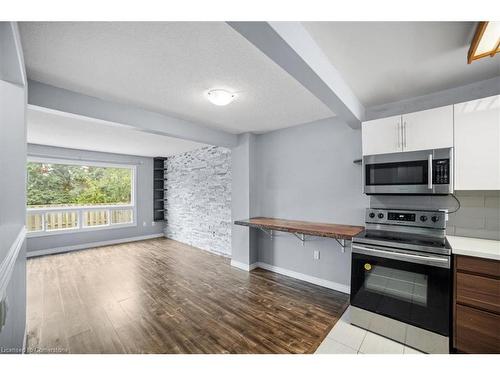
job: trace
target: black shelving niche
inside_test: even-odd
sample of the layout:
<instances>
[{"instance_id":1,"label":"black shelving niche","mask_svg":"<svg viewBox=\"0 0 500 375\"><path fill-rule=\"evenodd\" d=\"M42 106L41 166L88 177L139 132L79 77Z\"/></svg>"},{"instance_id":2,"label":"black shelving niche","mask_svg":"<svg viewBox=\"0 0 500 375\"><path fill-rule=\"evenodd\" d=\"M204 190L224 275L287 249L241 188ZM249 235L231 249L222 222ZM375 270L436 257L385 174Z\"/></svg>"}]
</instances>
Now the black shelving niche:
<instances>
[{"instance_id":1,"label":"black shelving niche","mask_svg":"<svg viewBox=\"0 0 500 375\"><path fill-rule=\"evenodd\" d=\"M154 221L165 221L165 199L166 195L165 182L165 171L164 162L167 158L159 157L155 157L153 165L153 213Z\"/></svg>"}]
</instances>

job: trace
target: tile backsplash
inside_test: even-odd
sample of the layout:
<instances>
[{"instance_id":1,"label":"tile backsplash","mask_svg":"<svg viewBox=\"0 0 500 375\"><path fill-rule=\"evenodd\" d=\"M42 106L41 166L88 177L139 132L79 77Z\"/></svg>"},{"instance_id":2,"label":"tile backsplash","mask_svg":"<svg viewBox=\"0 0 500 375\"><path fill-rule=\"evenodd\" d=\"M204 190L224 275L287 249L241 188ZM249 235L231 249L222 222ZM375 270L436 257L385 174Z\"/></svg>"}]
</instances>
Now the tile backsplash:
<instances>
[{"instance_id":1,"label":"tile backsplash","mask_svg":"<svg viewBox=\"0 0 500 375\"><path fill-rule=\"evenodd\" d=\"M447 234L452 235L496 240L500 240L500 191L456 191L455 195L461 204L461 208L455 213L450 213L447 225ZM426 210L447 209L451 211L455 210L457 206L457 202L450 196L371 196L370 203L370 207L375 208L416 209Z\"/></svg>"}]
</instances>

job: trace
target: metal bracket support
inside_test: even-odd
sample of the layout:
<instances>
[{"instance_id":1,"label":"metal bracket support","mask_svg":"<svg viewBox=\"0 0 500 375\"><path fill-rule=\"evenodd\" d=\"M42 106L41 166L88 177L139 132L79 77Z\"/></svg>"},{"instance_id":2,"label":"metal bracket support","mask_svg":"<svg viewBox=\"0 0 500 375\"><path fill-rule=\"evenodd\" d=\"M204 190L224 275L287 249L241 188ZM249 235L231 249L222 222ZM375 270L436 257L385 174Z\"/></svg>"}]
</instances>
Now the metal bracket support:
<instances>
[{"instance_id":1,"label":"metal bracket support","mask_svg":"<svg viewBox=\"0 0 500 375\"><path fill-rule=\"evenodd\" d=\"M348 246L347 241L350 241L348 240L342 239L340 240L336 238L335 239L337 242L341 247L342 254L343 253L345 252L345 248Z\"/></svg>"},{"instance_id":2,"label":"metal bracket support","mask_svg":"<svg viewBox=\"0 0 500 375\"><path fill-rule=\"evenodd\" d=\"M261 227L258 227L258 229L259 229L267 235L269 236L272 241L273 239L273 230L267 230Z\"/></svg>"},{"instance_id":3,"label":"metal bracket support","mask_svg":"<svg viewBox=\"0 0 500 375\"><path fill-rule=\"evenodd\" d=\"M303 234L292 233L292 234L300 240L302 244L302 246L305 246L305 235Z\"/></svg>"}]
</instances>

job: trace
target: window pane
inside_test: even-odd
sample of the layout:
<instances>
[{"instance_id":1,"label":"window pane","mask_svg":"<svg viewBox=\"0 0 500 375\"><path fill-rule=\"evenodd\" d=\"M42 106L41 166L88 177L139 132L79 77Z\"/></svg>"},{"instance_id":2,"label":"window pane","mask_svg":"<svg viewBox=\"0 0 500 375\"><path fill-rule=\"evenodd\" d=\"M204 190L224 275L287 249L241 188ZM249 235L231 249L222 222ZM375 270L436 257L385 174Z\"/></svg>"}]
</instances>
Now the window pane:
<instances>
[{"instance_id":1,"label":"window pane","mask_svg":"<svg viewBox=\"0 0 500 375\"><path fill-rule=\"evenodd\" d=\"M96 226L108 225L109 223L109 211L107 210L93 210L91 211L87 211L83 212L83 226L87 227Z\"/></svg>"},{"instance_id":2,"label":"window pane","mask_svg":"<svg viewBox=\"0 0 500 375\"><path fill-rule=\"evenodd\" d=\"M44 229L43 226L43 215L40 213L28 213L26 219L26 227L28 232L32 232L41 231Z\"/></svg>"},{"instance_id":3,"label":"window pane","mask_svg":"<svg viewBox=\"0 0 500 375\"><path fill-rule=\"evenodd\" d=\"M71 165L33 162L29 162L27 167L28 171L28 192L27 201L28 207L81 206L109 205L122 204L131 204L132 190L132 167L104 167L88 165Z\"/></svg>"},{"instance_id":4,"label":"window pane","mask_svg":"<svg viewBox=\"0 0 500 375\"><path fill-rule=\"evenodd\" d=\"M46 227L47 231L69 229L78 227L78 217L77 212L73 211L68 212L51 212L46 214Z\"/></svg>"},{"instance_id":5,"label":"window pane","mask_svg":"<svg viewBox=\"0 0 500 375\"><path fill-rule=\"evenodd\" d=\"M131 209L121 209L117 210L112 210L111 213L111 220L112 224L117 224L132 223L133 221L133 210Z\"/></svg>"}]
</instances>

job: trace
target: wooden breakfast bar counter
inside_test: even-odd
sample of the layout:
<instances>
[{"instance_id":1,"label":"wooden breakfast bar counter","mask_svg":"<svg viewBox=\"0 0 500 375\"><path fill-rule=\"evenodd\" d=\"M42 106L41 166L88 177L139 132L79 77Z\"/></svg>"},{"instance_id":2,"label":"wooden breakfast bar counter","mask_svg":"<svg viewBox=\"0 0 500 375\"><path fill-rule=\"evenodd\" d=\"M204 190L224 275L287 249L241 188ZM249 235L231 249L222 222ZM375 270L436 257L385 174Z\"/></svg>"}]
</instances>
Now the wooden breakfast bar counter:
<instances>
[{"instance_id":1,"label":"wooden breakfast bar counter","mask_svg":"<svg viewBox=\"0 0 500 375\"><path fill-rule=\"evenodd\" d=\"M278 231L292 233L304 243L306 235L313 236L318 236L336 239L342 247L345 247L345 243L340 242L339 240L351 240L353 236L357 235L365 229L361 226L357 226L338 224L290 220L262 217L257 217L244 220L237 220L233 224L257 228L262 230L272 237L272 231ZM299 238L298 234L302 235Z\"/></svg>"}]
</instances>

